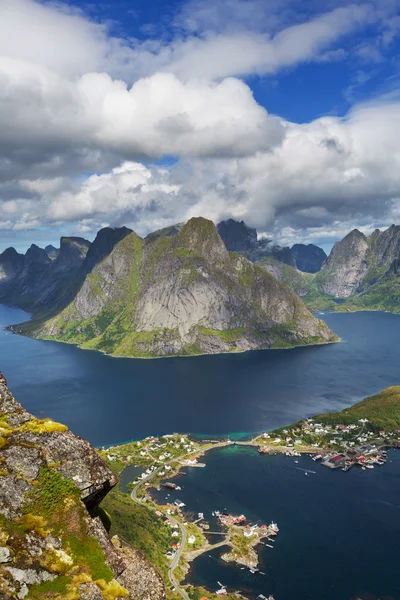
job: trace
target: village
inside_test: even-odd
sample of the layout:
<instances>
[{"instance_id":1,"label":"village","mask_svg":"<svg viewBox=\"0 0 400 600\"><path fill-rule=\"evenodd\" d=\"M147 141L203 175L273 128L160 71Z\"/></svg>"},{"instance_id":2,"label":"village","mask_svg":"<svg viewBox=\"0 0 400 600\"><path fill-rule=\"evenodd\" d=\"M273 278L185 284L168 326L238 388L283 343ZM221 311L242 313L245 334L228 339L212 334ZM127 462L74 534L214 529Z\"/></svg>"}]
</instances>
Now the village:
<instances>
[{"instance_id":1,"label":"village","mask_svg":"<svg viewBox=\"0 0 400 600\"><path fill-rule=\"evenodd\" d=\"M385 464L387 457L387 449L391 447L400 448L400 430L388 431L382 430L376 431L371 426L368 419L362 418L355 423L334 423L318 422L313 419L309 418L289 428L284 428L265 433L254 440L258 447L261 454L284 453L289 456L299 456L304 453L311 454L314 461L320 461L323 466L333 469L341 468L345 473L355 466L359 466L364 470Z\"/></svg>"}]
</instances>

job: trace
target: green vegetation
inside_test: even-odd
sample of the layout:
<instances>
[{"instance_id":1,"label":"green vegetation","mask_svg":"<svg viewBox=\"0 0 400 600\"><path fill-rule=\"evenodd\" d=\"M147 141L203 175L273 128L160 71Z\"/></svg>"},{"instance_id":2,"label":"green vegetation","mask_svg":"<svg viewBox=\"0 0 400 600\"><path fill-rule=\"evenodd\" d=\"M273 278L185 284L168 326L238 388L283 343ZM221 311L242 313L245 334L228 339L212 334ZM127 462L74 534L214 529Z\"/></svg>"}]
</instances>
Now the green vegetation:
<instances>
[{"instance_id":1,"label":"green vegetation","mask_svg":"<svg viewBox=\"0 0 400 600\"><path fill-rule=\"evenodd\" d=\"M132 501L129 495L124 493L118 487L113 489L103 501L101 506L111 515L111 524L110 535L117 535L128 543L133 547L141 551L160 572L166 578L168 568L166 554L171 547L172 542L171 531L153 511L137 504Z\"/></svg>"},{"instance_id":2,"label":"green vegetation","mask_svg":"<svg viewBox=\"0 0 400 600\"><path fill-rule=\"evenodd\" d=\"M46 468L42 468L39 473L38 484L27 497L24 509L25 514L31 513L35 515L39 515L50 519L54 513L64 502L65 498L69 495L79 498L79 492L71 480L65 479L57 471Z\"/></svg>"},{"instance_id":3,"label":"green vegetation","mask_svg":"<svg viewBox=\"0 0 400 600\"><path fill-rule=\"evenodd\" d=\"M400 386L394 386L383 391L339 412L331 412L317 415L312 418L263 434L256 439L255 443L271 452L282 452L291 447L300 452L312 452L318 450L331 450L346 453L364 444L391 445L399 443L400 439Z\"/></svg>"},{"instance_id":4,"label":"green vegetation","mask_svg":"<svg viewBox=\"0 0 400 600\"><path fill-rule=\"evenodd\" d=\"M204 328L200 328L200 334L202 335L218 337L218 338L227 343L231 343L236 342L238 338L239 338L246 332L246 328L240 327L235 329L221 330L215 330L202 327Z\"/></svg>"},{"instance_id":5,"label":"green vegetation","mask_svg":"<svg viewBox=\"0 0 400 600\"><path fill-rule=\"evenodd\" d=\"M260 348L269 347L272 338L274 347L285 347L322 341L317 334L310 339L296 334L296 325L281 336L279 332L268 335L281 302L288 306L288 312L295 311L299 322L311 317L293 294L265 269L234 253L228 253L212 222L202 218L190 219L177 234L177 228L172 228L170 233L176 233L175 237L160 232L143 240L134 233L129 234L115 246L111 254L98 264L85 279L76 299L59 314L38 327L35 335L48 339L55 339L114 355L141 358L163 356L199 354L218 351L235 352L247 347ZM232 326L225 330L207 326L220 316L225 319L230 311ZM199 316L189 331L181 332L188 312ZM286 265L281 265L284 272L301 275ZM164 320L168 327L160 327ZM243 339L247 344L237 343ZM304 275L305 281L311 278Z\"/></svg>"},{"instance_id":6,"label":"green vegetation","mask_svg":"<svg viewBox=\"0 0 400 600\"><path fill-rule=\"evenodd\" d=\"M339 412L327 413L321 415L317 415L315 419L323 423L334 425L340 423L348 424L357 423L361 418L368 419L370 427L376 432L380 430L391 431L400 429L400 386L392 386L373 396L369 397L362 401L354 405Z\"/></svg>"},{"instance_id":7,"label":"green vegetation","mask_svg":"<svg viewBox=\"0 0 400 600\"><path fill-rule=\"evenodd\" d=\"M345 311L368 310L380 310L395 313L400 313L400 278L396 277L384 279L372 285L359 294L351 297L337 307L337 310Z\"/></svg>"}]
</instances>

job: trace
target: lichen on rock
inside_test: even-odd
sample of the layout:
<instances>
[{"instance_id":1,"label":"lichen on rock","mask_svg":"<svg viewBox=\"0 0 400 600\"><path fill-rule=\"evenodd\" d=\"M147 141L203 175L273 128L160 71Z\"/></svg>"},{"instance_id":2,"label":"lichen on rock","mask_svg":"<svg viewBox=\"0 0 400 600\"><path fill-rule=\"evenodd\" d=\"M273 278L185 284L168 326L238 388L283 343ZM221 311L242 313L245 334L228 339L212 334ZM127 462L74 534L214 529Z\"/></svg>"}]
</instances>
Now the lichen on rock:
<instances>
[{"instance_id":1,"label":"lichen on rock","mask_svg":"<svg viewBox=\"0 0 400 600\"><path fill-rule=\"evenodd\" d=\"M88 442L76 436L65 427L48 420L38 420L23 409L8 389L5 378L0 374L0 425L4 442L0 450L0 597L5 600L23 599L42 600L115 600L120 597L135 600L161 600L165 598L162 579L150 564L138 553L131 549L124 549L111 541L99 518L93 516L100 502L117 481L115 477Z\"/></svg>"}]
</instances>

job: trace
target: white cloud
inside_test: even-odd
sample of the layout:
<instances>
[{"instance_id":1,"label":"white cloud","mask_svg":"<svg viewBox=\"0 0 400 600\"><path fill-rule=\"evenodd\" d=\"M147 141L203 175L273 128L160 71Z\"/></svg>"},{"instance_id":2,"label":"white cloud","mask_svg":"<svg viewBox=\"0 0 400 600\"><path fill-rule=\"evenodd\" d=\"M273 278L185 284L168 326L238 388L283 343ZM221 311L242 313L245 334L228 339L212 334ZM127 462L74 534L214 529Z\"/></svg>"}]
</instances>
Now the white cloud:
<instances>
[{"instance_id":1,"label":"white cloud","mask_svg":"<svg viewBox=\"0 0 400 600\"><path fill-rule=\"evenodd\" d=\"M17 224L29 223L39 214L43 224L77 222L94 230L105 222L129 225L142 234L163 226L199 215L218 220L229 217L243 219L260 230L287 241L291 230L304 231L305 238L314 241L319 237L326 239L328 229L345 232L349 226L371 227L374 222L382 226L387 225L398 216L400 207L400 155L398 143L400 128L400 102L381 104L365 104L353 109L345 118L325 117L303 125L284 122L286 134L282 142L271 151L257 153L248 157L213 159L188 158L170 167L148 166L135 162L128 162L100 175L93 175L80 183L63 182L45 181L24 183L25 188L41 192L38 197L25 201L22 220L16 203L8 216Z\"/></svg>"},{"instance_id":2,"label":"white cloud","mask_svg":"<svg viewBox=\"0 0 400 600\"><path fill-rule=\"evenodd\" d=\"M390 0L352 4L339 0L326 1L324 14L316 14L319 2L310 2L301 14L293 12L293 0L248 0L226 0L220 3L198 0L176 16L170 38L140 40L112 38L106 26L91 21L82 13L58 3L29 0L0 0L0 201L4 218L1 227L20 231L42 225L62 225L76 220L81 231L92 231L107 222L134 226L140 233L199 213L217 220L227 216L243 218L260 229L326 227L345 215L368 219L382 211L389 215L400 196L398 139L400 104L396 101L357 107L343 119L328 117L301 126L270 115L255 100L248 85L236 77L270 73L308 61L329 61L345 59L349 52L336 45L346 35L378 23L381 32L379 51L392 41L398 29L398 22L390 19ZM173 155L182 159L171 168L143 166L142 161Z\"/></svg>"}]
</instances>

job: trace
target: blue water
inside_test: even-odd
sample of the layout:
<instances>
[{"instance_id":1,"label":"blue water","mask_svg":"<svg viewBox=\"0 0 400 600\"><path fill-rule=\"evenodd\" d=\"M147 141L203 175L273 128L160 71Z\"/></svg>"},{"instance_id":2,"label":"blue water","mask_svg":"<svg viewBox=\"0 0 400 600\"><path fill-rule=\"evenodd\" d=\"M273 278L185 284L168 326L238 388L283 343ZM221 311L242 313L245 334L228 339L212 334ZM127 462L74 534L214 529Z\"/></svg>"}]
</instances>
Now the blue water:
<instances>
[{"instance_id":1,"label":"blue water","mask_svg":"<svg viewBox=\"0 0 400 600\"><path fill-rule=\"evenodd\" d=\"M284 351L261 351L241 354L156 360L117 359L63 344L29 339L0 330L0 367L17 399L30 411L39 416L49 416L69 425L72 430L97 445L110 444L161 433L186 432L216 436L234 432L256 432L288 423L322 411L338 410L388 386L400 383L400 316L374 313L326 314L323 319L343 339L342 343ZM236 447L206 455L206 469L193 469L179 482L183 488L179 496L193 512L223 509L246 514L250 519L277 520L282 530L273 549L262 548L261 555L265 576L253 575L218 560L220 551L200 557L193 566L188 580L216 590L218 580L251 596L274 594L276 600L400 600L400 581L398 577L400 526L400 452L391 452L392 463L370 471L332 472L301 457L298 465L286 457L260 457L253 451ZM22 311L0 305L0 327L28 318ZM318 472L306 477L297 466ZM127 473L125 485L135 473Z\"/></svg>"},{"instance_id":2,"label":"blue water","mask_svg":"<svg viewBox=\"0 0 400 600\"><path fill-rule=\"evenodd\" d=\"M0 331L0 367L16 397L30 411L39 416L49 416L68 425L75 432L96 445L110 444L144 437L148 435L175 432L190 432L217 436L234 432L256 432L285 424L325 410L338 410L390 385L400 384L400 316L383 313L327 314L323 317L331 328L343 339L342 343L289 350L261 351L230 355L144 360L114 358L61 343L35 340ZM20 310L0 306L0 327L20 321L28 316Z\"/></svg>"},{"instance_id":3,"label":"blue water","mask_svg":"<svg viewBox=\"0 0 400 600\"><path fill-rule=\"evenodd\" d=\"M346 474L339 470L332 471L304 456L297 459L281 456L270 457L258 455L257 450L240 447L231 447L209 453L205 456L206 468L186 469L187 475L176 480L183 489L178 492L172 492L169 499L178 496L186 505L185 511L196 514L203 511L214 532L215 524L210 512L225 509L235 514L243 513L252 521L277 521L281 530L272 549L260 545L261 569L266 575L253 574L218 559L225 550L219 549L203 555L194 561L187 582L205 586L211 591L218 589L218 580L228 587L229 591L241 591L253 599L259 594L273 594L276 600L311 600L400 599L400 582L398 568L400 561L400 451L390 451L387 465L366 471L354 468ZM165 502L166 491L153 492L161 501ZM214 535L212 540L215 544L220 538ZM308 477L302 469L308 469Z\"/></svg>"}]
</instances>

